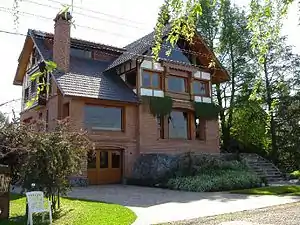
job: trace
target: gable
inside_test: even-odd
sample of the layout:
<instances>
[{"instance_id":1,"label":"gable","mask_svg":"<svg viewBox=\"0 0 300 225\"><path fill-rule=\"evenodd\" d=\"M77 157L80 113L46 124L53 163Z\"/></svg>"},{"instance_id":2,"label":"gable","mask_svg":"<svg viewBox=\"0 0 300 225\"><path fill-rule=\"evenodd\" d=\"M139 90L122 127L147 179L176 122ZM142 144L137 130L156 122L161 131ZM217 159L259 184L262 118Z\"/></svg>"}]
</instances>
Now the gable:
<instances>
[{"instance_id":1,"label":"gable","mask_svg":"<svg viewBox=\"0 0 300 225\"><path fill-rule=\"evenodd\" d=\"M200 68L213 74L212 79L212 83L221 83L229 80L229 75L227 71L223 67L213 52L211 51L202 38L200 34L197 34L194 39L192 44L183 43L179 43L172 49L171 54L167 57L166 53L171 46L169 42L164 41L161 47L161 50L159 54L159 60L174 63L184 64L185 65L195 67L195 63ZM138 58L145 57L152 58L151 48L154 44L154 32L153 32L124 47L127 51L125 52L112 63L108 66L107 70L118 67L118 66L131 60L135 60ZM216 64L214 68L208 68L213 60Z\"/></svg>"},{"instance_id":2,"label":"gable","mask_svg":"<svg viewBox=\"0 0 300 225\"><path fill-rule=\"evenodd\" d=\"M24 43L23 48L19 57L18 61L18 65L13 82L14 85L22 85L23 79L26 73L28 64L30 60L31 55L33 50L34 45L33 41L30 36L27 36Z\"/></svg>"}]
</instances>

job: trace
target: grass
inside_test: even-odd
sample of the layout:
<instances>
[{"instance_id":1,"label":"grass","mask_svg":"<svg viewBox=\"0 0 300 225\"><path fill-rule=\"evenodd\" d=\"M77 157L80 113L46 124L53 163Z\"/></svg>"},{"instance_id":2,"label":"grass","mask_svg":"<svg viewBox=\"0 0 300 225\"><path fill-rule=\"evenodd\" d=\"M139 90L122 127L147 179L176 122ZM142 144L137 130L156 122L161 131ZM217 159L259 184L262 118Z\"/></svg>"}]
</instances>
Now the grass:
<instances>
[{"instance_id":1,"label":"grass","mask_svg":"<svg viewBox=\"0 0 300 225\"><path fill-rule=\"evenodd\" d=\"M125 207L119 205L99 202L73 199L67 198L61 198L61 210L53 214L53 225L96 225L100 224L107 225L128 225L133 223L136 219L136 215L129 209ZM0 225L24 225L27 218L25 218L26 200L24 196L16 194L11 194L10 209L10 217L8 221L0 221ZM34 223L39 225L44 224L48 224L50 223L41 223L39 217L34 217L38 223L34 222ZM48 219L48 216L44 217Z\"/></svg>"},{"instance_id":2,"label":"grass","mask_svg":"<svg viewBox=\"0 0 300 225\"><path fill-rule=\"evenodd\" d=\"M265 195L295 195L300 196L300 186L271 186L267 187L264 187L248 189L238 190L231 191L230 193L241 194L246 194Z\"/></svg>"}]
</instances>

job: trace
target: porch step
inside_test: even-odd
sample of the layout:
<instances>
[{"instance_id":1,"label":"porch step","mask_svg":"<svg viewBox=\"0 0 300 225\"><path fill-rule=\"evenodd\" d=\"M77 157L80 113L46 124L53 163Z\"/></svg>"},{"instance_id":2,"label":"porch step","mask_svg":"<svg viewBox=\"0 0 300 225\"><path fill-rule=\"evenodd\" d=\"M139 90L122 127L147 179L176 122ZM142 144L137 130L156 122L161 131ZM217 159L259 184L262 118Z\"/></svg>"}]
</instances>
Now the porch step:
<instances>
[{"instance_id":1,"label":"porch step","mask_svg":"<svg viewBox=\"0 0 300 225\"><path fill-rule=\"evenodd\" d=\"M241 156L251 170L261 177L266 177L267 181L270 183L279 182L284 180L283 174L281 172L273 163L262 157L256 154L252 154L242 153Z\"/></svg>"}]
</instances>

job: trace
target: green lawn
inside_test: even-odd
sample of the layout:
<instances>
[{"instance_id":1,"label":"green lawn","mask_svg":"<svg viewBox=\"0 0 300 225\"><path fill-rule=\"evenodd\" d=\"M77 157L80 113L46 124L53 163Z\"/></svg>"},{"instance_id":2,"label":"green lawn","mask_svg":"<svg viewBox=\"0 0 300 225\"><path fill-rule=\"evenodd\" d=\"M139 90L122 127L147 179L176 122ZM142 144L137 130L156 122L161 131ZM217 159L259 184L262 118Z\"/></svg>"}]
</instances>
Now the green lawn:
<instances>
[{"instance_id":1,"label":"green lawn","mask_svg":"<svg viewBox=\"0 0 300 225\"><path fill-rule=\"evenodd\" d=\"M53 215L54 218L53 225L96 225L100 224L107 225L113 224L119 225L126 224L131 224L136 220L136 215L129 209L120 205L105 203L89 201L72 199L66 198L61 198L61 211ZM13 194L11 195L10 210L10 217L9 221L0 221L0 225L24 225L26 220L25 216L25 198L21 195ZM37 221L39 223L33 223L41 225L41 221ZM40 218L35 218L38 220Z\"/></svg>"},{"instance_id":2,"label":"green lawn","mask_svg":"<svg viewBox=\"0 0 300 225\"><path fill-rule=\"evenodd\" d=\"M240 194L248 194L265 195L282 195L286 194L291 195L299 195L300 197L300 186L270 186L268 187L255 188L251 189L237 190L231 191L231 193Z\"/></svg>"}]
</instances>

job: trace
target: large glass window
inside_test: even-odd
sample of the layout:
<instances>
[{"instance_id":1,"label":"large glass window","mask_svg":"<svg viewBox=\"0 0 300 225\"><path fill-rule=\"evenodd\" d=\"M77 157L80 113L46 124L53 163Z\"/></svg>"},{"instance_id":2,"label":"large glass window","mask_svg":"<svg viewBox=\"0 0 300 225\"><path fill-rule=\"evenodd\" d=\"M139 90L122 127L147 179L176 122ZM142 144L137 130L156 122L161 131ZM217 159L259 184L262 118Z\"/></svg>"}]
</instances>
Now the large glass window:
<instances>
[{"instance_id":1,"label":"large glass window","mask_svg":"<svg viewBox=\"0 0 300 225\"><path fill-rule=\"evenodd\" d=\"M123 127L122 126L122 108L110 107L98 106L86 105L84 109L85 117L85 124L87 128L94 130L104 130L121 131Z\"/></svg>"},{"instance_id":2,"label":"large glass window","mask_svg":"<svg viewBox=\"0 0 300 225\"><path fill-rule=\"evenodd\" d=\"M188 114L187 112L177 111L172 111L169 118L169 138L188 139Z\"/></svg>"},{"instance_id":3,"label":"large glass window","mask_svg":"<svg viewBox=\"0 0 300 225\"><path fill-rule=\"evenodd\" d=\"M196 95L205 96L209 96L209 83L204 81L194 80L193 83L193 94Z\"/></svg>"},{"instance_id":4,"label":"large glass window","mask_svg":"<svg viewBox=\"0 0 300 225\"><path fill-rule=\"evenodd\" d=\"M189 91L187 89L187 80L185 78L181 77L172 76L168 76L168 90L174 92L185 92Z\"/></svg>"},{"instance_id":5,"label":"large glass window","mask_svg":"<svg viewBox=\"0 0 300 225\"><path fill-rule=\"evenodd\" d=\"M147 88L157 89L161 89L161 78L159 74L155 72L145 71L143 71L142 76L142 87Z\"/></svg>"}]
</instances>

